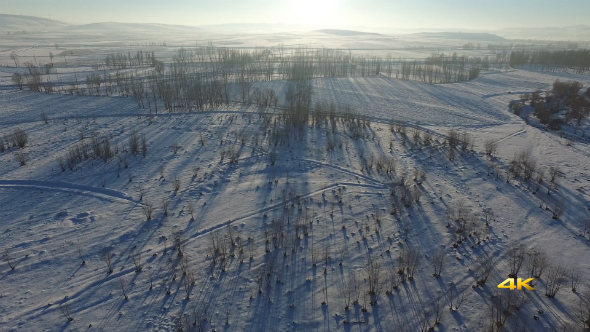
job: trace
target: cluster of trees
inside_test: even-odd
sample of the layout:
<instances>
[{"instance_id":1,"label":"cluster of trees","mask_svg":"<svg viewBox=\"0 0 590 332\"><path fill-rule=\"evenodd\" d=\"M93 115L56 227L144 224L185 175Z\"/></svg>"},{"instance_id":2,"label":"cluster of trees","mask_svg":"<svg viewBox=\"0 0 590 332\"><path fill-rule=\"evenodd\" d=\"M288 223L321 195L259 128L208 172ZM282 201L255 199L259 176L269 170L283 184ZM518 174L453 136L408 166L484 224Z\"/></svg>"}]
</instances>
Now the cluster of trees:
<instances>
[{"instance_id":1,"label":"cluster of trees","mask_svg":"<svg viewBox=\"0 0 590 332\"><path fill-rule=\"evenodd\" d=\"M93 136L90 143L83 139L78 143L68 149L67 153L63 156L58 156L56 160L59 167L62 172L66 171L66 169L74 170L78 164L85 160L93 158L96 159L101 159L105 162L107 162L120 153L117 144L113 145L108 137L105 137L101 139L96 136Z\"/></svg>"},{"instance_id":2,"label":"cluster of trees","mask_svg":"<svg viewBox=\"0 0 590 332\"><path fill-rule=\"evenodd\" d=\"M102 159L105 163L120 155L119 145L111 142L110 138L105 136L101 138L95 134L88 140L81 131L80 136L80 141L69 148L67 152L63 155L56 157L56 161L60 170L64 173L67 169L74 170L82 162L89 159ZM148 149L147 140L145 134L140 134L134 129L129 136L128 148L128 152L133 155L141 154L146 157ZM128 162L124 157L120 157L121 162L126 169L128 166Z\"/></svg>"},{"instance_id":3,"label":"cluster of trees","mask_svg":"<svg viewBox=\"0 0 590 332\"><path fill-rule=\"evenodd\" d=\"M552 129L559 130L562 124L573 122L577 130L581 125L583 120L590 115L590 87L584 93L580 93L584 86L579 81L571 81L563 82L558 79L553 83L552 90L547 92L543 92L539 90L521 95L520 98L523 106L527 101L534 109L534 115L539 119L540 123L548 125ZM513 107L514 113L519 113L521 106ZM566 111L565 117L559 117L558 113L564 110Z\"/></svg>"},{"instance_id":4,"label":"cluster of trees","mask_svg":"<svg viewBox=\"0 0 590 332\"><path fill-rule=\"evenodd\" d=\"M491 66L489 56L479 57L460 56L456 53L449 55L442 53L438 54L434 54L422 61L416 60L412 61L400 60L399 62L400 68L396 70L396 77L405 80L413 80L431 84L438 83L450 83L471 80L475 78L479 75L480 70L488 70ZM386 72L390 69L386 66Z\"/></svg>"},{"instance_id":5,"label":"cluster of trees","mask_svg":"<svg viewBox=\"0 0 590 332\"><path fill-rule=\"evenodd\" d=\"M121 70L125 69L141 67L148 64L152 64L157 61L154 52L143 52L142 50L138 50L134 56L129 51L127 55L123 53L108 54L105 59L104 65L107 69L114 70Z\"/></svg>"},{"instance_id":6,"label":"cluster of trees","mask_svg":"<svg viewBox=\"0 0 590 332\"><path fill-rule=\"evenodd\" d=\"M390 77L394 76L406 80L414 80L430 83L444 83L468 80L477 77L480 70L489 69L492 62L486 57L471 57L454 55L434 54L424 60L407 61L402 59L394 60L390 53L385 60L375 56L357 55L339 50L302 48L287 50L282 47L267 49L263 48L247 49L216 48L210 46L191 49L180 48L168 63L157 59L154 52L117 53L107 55L104 62L92 65L94 71L87 74L85 80L81 79L74 72L74 79L65 83L57 73L52 77L53 62L43 65L26 62L27 72L13 74L13 83L21 90L25 85L31 90L49 93L62 92L75 94L132 96L140 108L153 107L157 113L159 103L164 104L164 109L171 110L177 108L188 110L197 110L229 104L232 91L238 92L242 103L253 102L262 106L276 105L278 99L275 91L261 91L253 88L253 82L279 79L296 82L301 82L320 77L375 76L383 74ZM288 107L298 104L291 99L299 93L289 89L286 96ZM16 54L13 60L18 64L18 58Z\"/></svg>"},{"instance_id":7,"label":"cluster of trees","mask_svg":"<svg viewBox=\"0 0 590 332\"><path fill-rule=\"evenodd\" d=\"M574 50L530 50L512 51L510 55L510 67L519 68L528 65L536 66L544 70L552 71L571 72L578 74L587 74L590 70L590 50L586 49L578 49Z\"/></svg>"}]
</instances>

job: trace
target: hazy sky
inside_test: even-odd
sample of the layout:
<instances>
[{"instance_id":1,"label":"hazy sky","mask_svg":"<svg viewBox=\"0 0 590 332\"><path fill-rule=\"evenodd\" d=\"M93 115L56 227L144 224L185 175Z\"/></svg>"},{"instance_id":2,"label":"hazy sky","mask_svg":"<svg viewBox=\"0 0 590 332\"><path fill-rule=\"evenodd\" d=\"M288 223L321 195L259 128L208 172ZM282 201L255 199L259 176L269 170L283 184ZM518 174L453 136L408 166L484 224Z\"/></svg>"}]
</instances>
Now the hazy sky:
<instances>
[{"instance_id":1,"label":"hazy sky","mask_svg":"<svg viewBox=\"0 0 590 332\"><path fill-rule=\"evenodd\" d=\"M507 27L536 27L590 24L590 0L395 0L92 0L0 0L0 13L29 15L55 19L71 23L86 23L107 21L126 22L140 22L193 25L236 23L284 23L328 27L353 27L357 26L403 28L437 28L492 29Z\"/></svg>"}]
</instances>

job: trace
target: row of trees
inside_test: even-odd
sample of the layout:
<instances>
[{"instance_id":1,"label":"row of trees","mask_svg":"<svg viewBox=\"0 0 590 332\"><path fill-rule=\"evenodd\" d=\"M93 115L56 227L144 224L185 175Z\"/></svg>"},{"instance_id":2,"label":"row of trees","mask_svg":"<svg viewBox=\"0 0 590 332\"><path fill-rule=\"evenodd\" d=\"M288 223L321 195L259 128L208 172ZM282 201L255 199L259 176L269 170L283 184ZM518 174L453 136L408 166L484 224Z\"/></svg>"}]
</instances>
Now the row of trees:
<instances>
[{"instance_id":1,"label":"row of trees","mask_svg":"<svg viewBox=\"0 0 590 332\"><path fill-rule=\"evenodd\" d=\"M510 56L510 66L516 68L520 68L526 65L536 66L544 70L553 71L572 72L578 74L587 74L590 70L590 50L586 49L580 49L576 50L560 50L556 51L546 50L529 50L513 51Z\"/></svg>"},{"instance_id":2,"label":"row of trees","mask_svg":"<svg viewBox=\"0 0 590 332\"><path fill-rule=\"evenodd\" d=\"M456 53L449 55L442 53L435 53L423 60L418 60L408 61L401 59L394 64L398 66L395 72L395 77L405 80L413 80L429 84L440 83L450 83L471 80L477 77L481 70L488 70L499 63L490 60L489 56L479 57L460 56ZM386 62L385 74L391 77L392 67L392 62Z\"/></svg>"}]
</instances>

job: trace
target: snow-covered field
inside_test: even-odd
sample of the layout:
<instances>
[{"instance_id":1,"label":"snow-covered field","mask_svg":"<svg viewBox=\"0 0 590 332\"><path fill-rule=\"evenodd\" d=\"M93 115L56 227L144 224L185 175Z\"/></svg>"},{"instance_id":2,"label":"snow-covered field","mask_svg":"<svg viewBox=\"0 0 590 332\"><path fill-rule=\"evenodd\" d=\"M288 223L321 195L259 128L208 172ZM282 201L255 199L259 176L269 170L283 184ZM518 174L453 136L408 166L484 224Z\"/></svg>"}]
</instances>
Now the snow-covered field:
<instances>
[{"instance_id":1,"label":"snow-covered field","mask_svg":"<svg viewBox=\"0 0 590 332\"><path fill-rule=\"evenodd\" d=\"M491 327L493 295L520 292L529 302L506 319L506 326L516 331L556 331L564 323L579 324L577 304L590 285L590 244L583 223L590 218L590 147L581 143L569 144L555 134L529 126L508 110L508 103L518 95L538 89L548 90L555 79L577 79L589 85L588 77L516 70L483 72L478 79L465 83L430 85L381 77L314 79L314 99L351 107L364 116L360 138L352 135L351 123L339 120L305 127L301 137L279 125L273 111L237 104L204 112L147 114L130 98L47 94L9 89L11 68L3 67L0 100L0 137L8 136L18 127L29 135L25 148L12 147L0 155L0 331L173 331L178 316L198 321L194 329L224 331L420 331L432 327L438 331L481 331ZM541 249L553 263L580 274L577 292L572 292L569 275L554 299L545 296L546 275L541 277L533 290L510 291L495 287L510 274L508 249L512 243L523 243L528 253ZM70 148L94 138L108 138L119 154L107 161L91 157L62 172L57 159L66 157ZM546 176L538 191L534 180L507 177L510 162L521 152L529 154ZM414 278L386 295L390 280L398 277L399 255L415 249L420 259ZM448 223L447 210L464 205L474 218L473 234L458 244L457 223ZM474 137L474 150L457 150L452 160L444 136L453 128ZM389 126L389 120L405 121L433 134L431 145L413 141L411 128L405 138ZM390 215L402 183L422 197ZM369 262L380 264L383 285L371 306ZM475 288L477 266L484 256L493 258L493 268L484 286ZM147 139L147 156L130 153L129 138L135 131ZM382 155L396 160L395 173L386 173L372 166ZM440 278L433 277L433 260L438 249L447 257ZM560 167L557 189L550 193L549 167ZM496 157L485 156L484 144L488 139L498 143ZM554 220L551 211L558 202L565 202L564 212ZM283 92L283 81L258 83ZM424 182L414 180L415 170L426 169ZM358 303L345 310L347 296L358 297ZM494 212L487 227L484 223L486 207ZM105 263L105 253L111 253L112 274ZM23 151L27 165L20 166L16 156ZM280 145L273 144L282 134L290 137ZM217 257L213 263L212 242L218 245ZM150 221L145 212L149 206L155 208ZM530 278L524 264L519 277ZM435 325L436 312L440 311L440 324ZM42 112L49 118L47 125L41 119Z\"/></svg>"}]
</instances>

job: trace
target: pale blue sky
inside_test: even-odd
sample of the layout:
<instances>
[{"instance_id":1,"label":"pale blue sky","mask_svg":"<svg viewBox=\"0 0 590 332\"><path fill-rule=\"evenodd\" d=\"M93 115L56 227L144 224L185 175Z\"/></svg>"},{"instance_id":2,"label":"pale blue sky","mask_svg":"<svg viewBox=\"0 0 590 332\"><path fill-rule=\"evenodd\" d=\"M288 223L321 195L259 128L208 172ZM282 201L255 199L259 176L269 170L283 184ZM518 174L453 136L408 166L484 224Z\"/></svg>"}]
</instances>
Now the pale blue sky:
<instances>
[{"instance_id":1,"label":"pale blue sky","mask_svg":"<svg viewBox=\"0 0 590 332\"><path fill-rule=\"evenodd\" d=\"M192 0L0 0L0 13L29 15L55 19L71 23L88 23L104 21L158 23L192 25L236 23L283 23L330 27L360 26L402 28L439 28L494 29L505 27L536 27L590 24L590 0L395 0Z\"/></svg>"}]
</instances>

